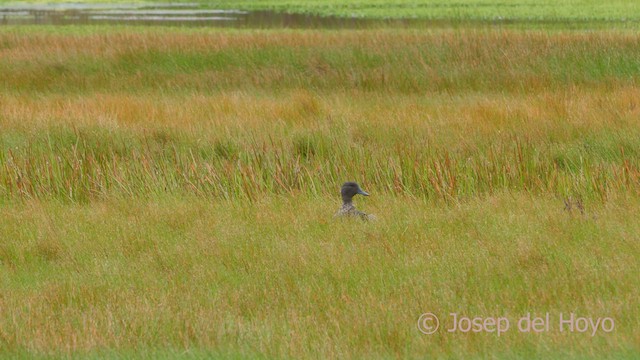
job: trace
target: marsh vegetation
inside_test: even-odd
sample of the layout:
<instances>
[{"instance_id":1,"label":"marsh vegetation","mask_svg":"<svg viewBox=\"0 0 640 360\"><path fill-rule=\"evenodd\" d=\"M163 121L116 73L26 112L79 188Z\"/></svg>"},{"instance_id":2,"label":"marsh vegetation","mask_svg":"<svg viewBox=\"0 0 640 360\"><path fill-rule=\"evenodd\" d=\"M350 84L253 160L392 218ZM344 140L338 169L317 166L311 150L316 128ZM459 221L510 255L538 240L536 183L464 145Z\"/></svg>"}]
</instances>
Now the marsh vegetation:
<instances>
[{"instance_id":1,"label":"marsh vegetation","mask_svg":"<svg viewBox=\"0 0 640 360\"><path fill-rule=\"evenodd\" d=\"M180 356L369 358L374 357L630 357L637 354L638 304L640 180L640 35L622 31L585 32L475 28L416 30L381 29L328 31L171 29L156 27L5 27L0 32L0 352L9 355ZM593 338L583 334L506 334L502 339L488 334L423 335L415 328L418 317L426 311L489 316L568 312L615 318L615 332ZM356 180L372 195L358 200L358 207L379 216L375 223L334 222L331 217L340 204L339 187L345 180ZM580 201L581 211L565 211L567 201Z\"/></svg>"}]
</instances>

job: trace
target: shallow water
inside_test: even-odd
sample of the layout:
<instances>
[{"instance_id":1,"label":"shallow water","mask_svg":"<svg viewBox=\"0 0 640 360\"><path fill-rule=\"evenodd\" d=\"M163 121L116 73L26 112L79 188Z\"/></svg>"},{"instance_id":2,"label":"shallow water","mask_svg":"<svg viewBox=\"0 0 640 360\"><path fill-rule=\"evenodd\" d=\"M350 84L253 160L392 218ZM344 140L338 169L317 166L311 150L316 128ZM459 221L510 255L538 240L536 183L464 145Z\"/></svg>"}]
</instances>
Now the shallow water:
<instances>
[{"instance_id":1,"label":"shallow water","mask_svg":"<svg viewBox=\"0 0 640 360\"><path fill-rule=\"evenodd\" d=\"M307 14L290 14L271 11L246 11L203 8L201 4L193 3L70 3L14 3L7 5L0 5L0 25L27 25L38 24L61 25L85 25L108 24L187 26L210 27L261 28L303 28L354 29L378 27L407 28L435 28L493 26L553 28L555 26L565 29L591 29L595 27L609 28L614 27L637 27L639 22L615 21L603 21L519 20L498 18L494 19L418 19L414 18L396 19L368 19L357 17L322 16Z\"/></svg>"},{"instance_id":2,"label":"shallow water","mask_svg":"<svg viewBox=\"0 0 640 360\"><path fill-rule=\"evenodd\" d=\"M63 3L41 4L16 3L9 5L0 6L0 25L20 25L42 24L63 25L122 24L149 24L251 28L357 28L385 22L358 18L326 17L302 14L288 14L269 11L250 11L211 9L201 8L199 4L191 3L122 3L118 4L104 3Z\"/></svg>"}]
</instances>

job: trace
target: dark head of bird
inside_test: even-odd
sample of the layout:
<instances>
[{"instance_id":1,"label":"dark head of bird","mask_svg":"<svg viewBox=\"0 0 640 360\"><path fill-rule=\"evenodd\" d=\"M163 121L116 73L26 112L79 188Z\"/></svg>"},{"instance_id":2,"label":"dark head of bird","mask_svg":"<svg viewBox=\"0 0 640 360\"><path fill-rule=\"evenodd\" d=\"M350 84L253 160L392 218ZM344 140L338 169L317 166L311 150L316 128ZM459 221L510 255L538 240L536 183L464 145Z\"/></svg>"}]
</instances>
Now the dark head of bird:
<instances>
[{"instance_id":1,"label":"dark head of bird","mask_svg":"<svg viewBox=\"0 0 640 360\"><path fill-rule=\"evenodd\" d=\"M342 199L344 204L350 204L354 195L358 194L366 196L369 196L369 194L360 188L358 184L354 182L347 182L342 185L341 192Z\"/></svg>"}]
</instances>

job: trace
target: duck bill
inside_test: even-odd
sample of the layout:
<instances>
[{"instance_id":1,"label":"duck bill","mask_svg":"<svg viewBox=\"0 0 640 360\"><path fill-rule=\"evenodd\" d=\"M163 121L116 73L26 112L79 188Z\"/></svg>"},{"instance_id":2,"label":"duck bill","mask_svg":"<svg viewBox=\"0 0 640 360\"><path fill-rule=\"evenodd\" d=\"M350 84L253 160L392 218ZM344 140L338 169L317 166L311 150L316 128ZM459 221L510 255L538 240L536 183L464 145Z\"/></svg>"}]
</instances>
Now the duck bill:
<instances>
[{"instance_id":1,"label":"duck bill","mask_svg":"<svg viewBox=\"0 0 640 360\"><path fill-rule=\"evenodd\" d=\"M360 190L359 188L357 193L365 196L369 196L369 194L361 189Z\"/></svg>"}]
</instances>

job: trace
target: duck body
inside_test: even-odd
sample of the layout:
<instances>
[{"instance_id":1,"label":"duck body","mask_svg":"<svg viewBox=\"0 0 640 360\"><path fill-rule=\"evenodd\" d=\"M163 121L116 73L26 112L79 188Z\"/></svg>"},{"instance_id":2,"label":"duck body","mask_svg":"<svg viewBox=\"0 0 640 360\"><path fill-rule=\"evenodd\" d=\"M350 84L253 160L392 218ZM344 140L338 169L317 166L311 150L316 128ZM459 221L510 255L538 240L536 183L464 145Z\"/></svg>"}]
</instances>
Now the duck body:
<instances>
[{"instance_id":1,"label":"duck body","mask_svg":"<svg viewBox=\"0 0 640 360\"><path fill-rule=\"evenodd\" d=\"M359 210L351 203L347 204L343 204L336 214L337 217L356 217L360 218L364 220L368 220L369 219L369 215Z\"/></svg>"}]
</instances>

